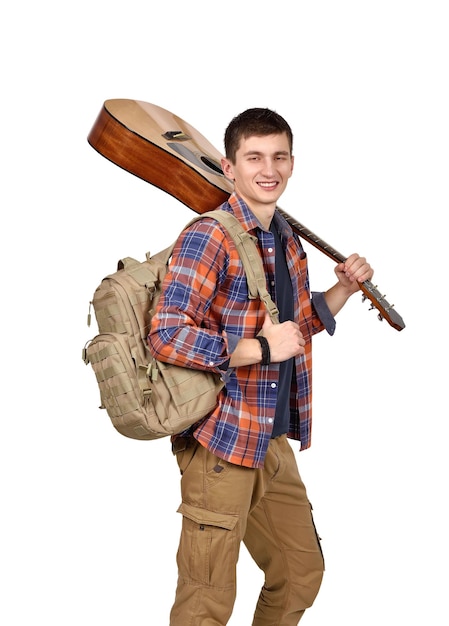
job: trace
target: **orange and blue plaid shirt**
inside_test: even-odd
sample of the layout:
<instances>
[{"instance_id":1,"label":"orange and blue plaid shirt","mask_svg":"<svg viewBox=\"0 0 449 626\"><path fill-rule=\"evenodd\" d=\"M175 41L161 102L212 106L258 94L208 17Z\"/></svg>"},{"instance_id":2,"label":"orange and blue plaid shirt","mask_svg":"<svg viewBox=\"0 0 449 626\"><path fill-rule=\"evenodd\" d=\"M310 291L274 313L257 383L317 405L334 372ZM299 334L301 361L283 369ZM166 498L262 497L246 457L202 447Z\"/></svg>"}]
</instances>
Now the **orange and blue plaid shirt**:
<instances>
[{"instance_id":1,"label":"orange and blue plaid shirt","mask_svg":"<svg viewBox=\"0 0 449 626\"><path fill-rule=\"evenodd\" d=\"M255 338L263 324L267 309L259 299L249 300L245 274L237 249L220 224L211 218L204 218L189 226L180 236L176 244L148 339L149 346L156 359L181 366L214 371L223 376L225 386L219 396L217 406L212 414L195 426L193 436L214 454L232 463L250 467L262 467L273 428L278 391L279 363L263 366L259 364L237 368L227 367L230 356L240 338ZM293 290L294 315L306 340L306 354L296 357L290 399L290 425L288 436L301 442L302 451L311 445L312 364L311 337L324 329L333 335L335 322L321 293L310 295L307 258L299 239L282 216L275 211L274 219L281 236ZM241 198L233 194L220 208L232 212L247 231L258 238L258 246L266 271L267 287L276 302L275 246L273 233L265 230Z\"/></svg>"}]
</instances>

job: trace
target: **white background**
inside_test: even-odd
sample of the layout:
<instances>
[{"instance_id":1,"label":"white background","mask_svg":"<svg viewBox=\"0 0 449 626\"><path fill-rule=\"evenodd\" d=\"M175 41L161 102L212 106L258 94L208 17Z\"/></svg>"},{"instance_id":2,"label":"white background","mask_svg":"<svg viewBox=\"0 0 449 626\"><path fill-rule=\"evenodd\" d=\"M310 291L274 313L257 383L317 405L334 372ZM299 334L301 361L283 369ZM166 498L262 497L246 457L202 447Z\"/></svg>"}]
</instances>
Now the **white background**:
<instances>
[{"instance_id":1,"label":"white background","mask_svg":"<svg viewBox=\"0 0 449 626\"><path fill-rule=\"evenodd\" d=\"M184 118L221 151L224 128L234 115L251 106L271 106L289 120L295 135L296 170L280 205L344 254L356 251L367 256L376 271L374 280L408 325L399 333L355 297L339 316L337 334L332 339L322 334L315 339L313 448L297 455L323 541L327 570L320 595L302 622L308 626L447 625L447 421L448 417L446 220L448 205L448 23L445 1L364 0L183 2L103 2L82 0L71 4L53 2L17 3L2 11L0 44L2 55L2 274L1 531L2 625L162 626L167 624L176 580L175 556L180 522L178 474L168 441L136 442L119 436L98 406L98 393L92 370L81 361L81 349L95 331L86 325L89 299L101 278L125 255L143 259L147 250L157 251L172 241L193 213L171 197L110 163L89 147L86 138L106 98L131 98L159 105ZM239 568L239 589L231 626L249 626L262 578L243 550ZM332 261L308 246L312 288L326 289L334 280Z\"/></svg>"}]
</instances>

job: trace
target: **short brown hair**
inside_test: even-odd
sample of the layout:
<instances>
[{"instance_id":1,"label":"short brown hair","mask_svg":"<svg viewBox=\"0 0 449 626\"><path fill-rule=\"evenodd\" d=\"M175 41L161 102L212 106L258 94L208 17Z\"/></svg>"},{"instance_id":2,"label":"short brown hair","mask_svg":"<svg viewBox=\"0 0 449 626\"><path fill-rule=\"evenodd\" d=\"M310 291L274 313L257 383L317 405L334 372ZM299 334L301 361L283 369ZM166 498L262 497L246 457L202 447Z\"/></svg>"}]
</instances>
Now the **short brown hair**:
<instances>
[{"instance_id":1,"label":"short brown hair","mask_svg":"<svg viewBox=\"0 0 449 626\"><path fill-rule=\"evenodd\" d=\"M291 154L293 149L293 136L291 128L284 118L274 111L267 108L251 108L241 113L232 119L225 132L224 142L226 158L235 163L236 154L242 138L247 138L251 136L262 136L286 133L288 140Z\"/></svg>"}]
</instances>

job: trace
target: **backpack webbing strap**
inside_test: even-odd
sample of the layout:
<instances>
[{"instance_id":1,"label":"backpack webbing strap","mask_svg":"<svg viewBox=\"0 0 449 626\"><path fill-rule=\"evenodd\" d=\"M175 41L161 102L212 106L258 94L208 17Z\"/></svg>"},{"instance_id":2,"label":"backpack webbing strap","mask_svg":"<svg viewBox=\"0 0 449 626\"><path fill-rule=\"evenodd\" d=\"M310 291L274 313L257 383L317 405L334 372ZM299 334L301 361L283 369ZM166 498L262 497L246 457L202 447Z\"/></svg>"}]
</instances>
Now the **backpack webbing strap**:
<instances>
[{"instance_id":1,"label":"backpack webbing strap","mask_svg":"<svg viewBox=\"0 0 449 626\"><path fill-rule=\"evenodd\" d=\"M202 218L207 217L213 218L225 227L234 242L236 246L247 277L248 287L248 297L251 299L260 298L264 304L273 322L278 323L279 310L267 291L266 278L261 258L256 245L257 238L250 235L242 226L232 213L219 209L214 210L204 213L191 221L188 225L192 224Z\"/></svg>"},{"instance_id":2,"label":"backpack webbing strap","mask_svg":"<svg viewBox=\"0 0 449 626\"><path fill-rule=\"evenodd\" d=\"M118 270L124 269L128 274L132 276L137 283L151 290L159 283L159 277L151 269L149 265L140 262L131 257L122 258L118 263ZM146 255L148 261L151 258L158 260L163 264L167 264L171 256L174 246L173 244L161 251L151 257L148 251Z\"/></svg>"}]
</instances>

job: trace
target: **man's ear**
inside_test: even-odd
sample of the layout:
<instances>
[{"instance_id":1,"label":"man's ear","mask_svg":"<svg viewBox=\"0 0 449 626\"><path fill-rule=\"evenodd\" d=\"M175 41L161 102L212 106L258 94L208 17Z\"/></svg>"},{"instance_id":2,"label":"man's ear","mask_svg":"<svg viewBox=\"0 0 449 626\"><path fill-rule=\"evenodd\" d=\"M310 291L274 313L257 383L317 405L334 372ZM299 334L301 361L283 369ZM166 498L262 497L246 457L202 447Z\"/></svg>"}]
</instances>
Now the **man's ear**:
<instances>
[{"instance_id":1,"label":"man's ear","mask_svg":"<svg viewBox=\"0 0 449 626\"><path fill-rule=\"evenodd\" d=\"M224 157L221 160L221 165L224 176L228 179L232 181L235 179L232 164L230 160Z\"/></svg>"},{"instance_id":2,"label":"man's ear","mask_svg":"<svg viewBox=\"0 0 449 626\"><path fill-rule=\"evenodd\" d=\"M292 154L291 159L291 167L290 178L293 173L294 165L294 157Z\"/></svg>"}]
</instances>

